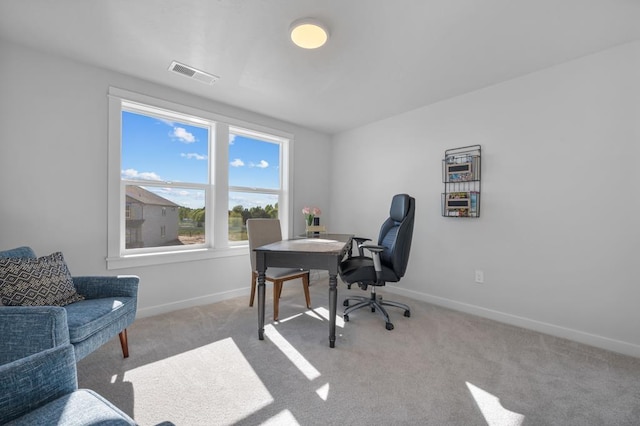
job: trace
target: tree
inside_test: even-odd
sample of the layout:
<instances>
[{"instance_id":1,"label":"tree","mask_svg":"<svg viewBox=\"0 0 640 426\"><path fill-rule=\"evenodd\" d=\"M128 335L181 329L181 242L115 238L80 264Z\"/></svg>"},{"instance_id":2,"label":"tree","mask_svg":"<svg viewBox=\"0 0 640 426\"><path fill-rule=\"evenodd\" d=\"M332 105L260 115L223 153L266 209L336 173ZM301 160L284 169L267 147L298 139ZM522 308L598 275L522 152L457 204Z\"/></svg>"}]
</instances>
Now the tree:
<instances>
[{"instance_id":1,"label":"tree","mask_svg":"<svg viewBox=\"0 0 640 426\"><path fill-rule=\"evenodd\" d=\"M180 206L179 209L179 220L182 221L186 218L191 218L192 210L191 208Z\"/></svg>"},{"instance_id":2,"label":"tree","mask_svg":"<svg viewBox=\"0 0 640 426\"><path fill-rule=\"evenodd\" d=\"M249 209L245 208L241 205L237 205L232 208L229 212L230 223L235 223L238 218L242 217L242 225L246 224L247 219L254 218L278 218L278 203L276 203L275 206L269 204L264 207L259 206L253 207Z\"/></svg>"},{"instance_id":3,"label":"tree","mask_svg":"<svg viewBox=\"0 0 640 426\"><path fill-rule=\"evenodd\" d=\"M261 207L260 206L256 207L252 207L249 212L250 219L251 218L268 218L272 217Z\"/></svg>"},{"instance_id":4,"label":"tree","mask_svg":"<svg viewBox=\"0 0 640 426\"><path fill-rule=\"evenodd\" d=\"M265 211L268 215L268 217L273 218L278 218L278 213L277 202L275 207L270 204L269 203L266 207L265 205Z\"/></svg>"},{"instance_id":5,"label":"tree","mask_svg":"<svg viewBox=\"0 0 640 426\"><path fill-rule=\"evenodd\" d=\"M193 220L197 227L202 227L205 221L205 208L200 208L202 209L196 209L192 211L191 215L191 219Z\"/></svg>"},{"instance_id":6,"label":"tree","mask_svg":"<svg viewBox=\"0 0 640 426\"><path fill-rule=\"evenodd\" d=\"M244 209L242 205L237 205L233 207L230 213L230 215L233 214L236 216L242 216L243 211Z\"/></svg>"}]
</instances>

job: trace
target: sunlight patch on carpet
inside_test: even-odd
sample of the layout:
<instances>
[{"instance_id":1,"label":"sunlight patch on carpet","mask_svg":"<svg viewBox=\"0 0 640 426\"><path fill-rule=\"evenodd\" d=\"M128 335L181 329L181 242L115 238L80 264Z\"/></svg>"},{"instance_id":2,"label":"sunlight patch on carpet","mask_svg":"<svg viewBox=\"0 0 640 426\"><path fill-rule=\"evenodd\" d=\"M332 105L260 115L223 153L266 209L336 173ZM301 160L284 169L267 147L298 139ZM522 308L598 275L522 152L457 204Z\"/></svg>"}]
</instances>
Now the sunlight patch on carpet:
<instances>
[{"instance_id":1,"label":"sunlight patch on carpet","mask_svg":"<svg viewBox=\"0 0 640 426\"><path fill-rule=\"evenodd\" d=\"M287 318L278 320L277 323L283 323L294 319L299 317L303 315L301 312L300 314L296 314L292 316L288 317Z\"/></svg>"},{"instance_id":2,"label":"sunlight patch on carpet","mask_svg":"<svg viewBox=\"0 0 640 426\"><path fill-rule=\"evenodd\" d=\"M261 423L261 426L299 426L299 424L293 415L289 410L284 410L275 416L265 422Z\"/></svg>"},{"instance_id":3,"label":"sunlight patch on carpet","mask_svg":"<svg viewBox=\"0 0 640 426\"><path fill-rule=\"evenodd\" d=\"M215 419L215 424L222 425L233 424L272 403L274 399L231 337L152 363L125 372L124 380L133 383L135 407L134 417L139 424L156 424L162 421L176 420L176 405L179 406L180 419L177 424L185 424L196 425L204 419L208 421ZM189 413L193 413L193 417L189 418Z\"/></svg>"},{"instance_id":4,"label":"sunlight patch on carpet","mask_svg":"<svg viewBox=\"0 0 640 426\"><path fill-rule=\"evenodd\" d=\"M330 386L329 383L326 383L326 384L317 389L316 392L320 397L323 401L327 401Z\"/></svg>"},{"instance_id":5,"label":"sunlight patch on carpet","mask_svg":"<svg viewBox=\"0 0 640 426\"><path fill-rule=\"evenodd\" d=\"M283 353L309 380L313 380L321 375L319 371L296 349L279 333L273 325L269 324L264 327L264 333Z\"/></svg>"},{"instance_id":6,"label":"sunlight patch on carpet","mask_svg":"<svg viewBox=\"0 0 640 426\"><path fill-rule=\"evenodd\" d=\"M484 390L468 382L466 382L468 388L476 402L486 421L489 426L520 426L524 423L525 416L508 410L501 405L499 398Z\"/></svg>"},{"instance_id":7,"label":"sunlight patch on carpet","mask_svg":"<svg viewBox=\"0 0 640 426\"><path fill-rule=\"evenodd\" d=\"M320 307L304 312L308 315L314 318L319 319L323 319L328 321L330 317L328 309L323 307ZM339 327L344 328L344 320L342 316L336 314L336 326Z\"/></svg>"}]
</instances>

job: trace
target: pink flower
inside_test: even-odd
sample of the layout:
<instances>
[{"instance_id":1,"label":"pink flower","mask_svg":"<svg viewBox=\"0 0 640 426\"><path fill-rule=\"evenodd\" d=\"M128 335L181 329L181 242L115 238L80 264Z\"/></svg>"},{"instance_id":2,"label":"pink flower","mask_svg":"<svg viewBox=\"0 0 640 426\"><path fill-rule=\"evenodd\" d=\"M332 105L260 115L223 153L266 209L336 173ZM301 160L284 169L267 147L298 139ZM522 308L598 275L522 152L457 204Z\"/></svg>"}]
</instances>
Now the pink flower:
<instances>
[{"instance_id":1,"label":"pink flower","mask_svg":"<svg viewBox=\"0 0 640 426\"><path fill-rule=\"evenodd\" d=\"M314 216L318 216L322 214L320 208L316 207L311 207L305 206L302 210L302 212L308 225L312 225Z\"/></svg>"}]
</instances>

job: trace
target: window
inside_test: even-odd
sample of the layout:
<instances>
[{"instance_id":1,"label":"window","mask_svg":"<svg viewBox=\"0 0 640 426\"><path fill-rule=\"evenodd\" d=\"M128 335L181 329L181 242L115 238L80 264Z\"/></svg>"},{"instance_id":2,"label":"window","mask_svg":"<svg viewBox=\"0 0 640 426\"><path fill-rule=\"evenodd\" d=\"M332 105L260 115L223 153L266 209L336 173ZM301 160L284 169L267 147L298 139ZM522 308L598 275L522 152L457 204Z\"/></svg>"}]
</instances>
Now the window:
<instances>
[{"instance_id":1,"label":"window","mask_svg":"<svg viewBox=\"0 0 640 426\"><path fill-rule=\"evenodd\" d=\"M281 183L281 141L240 128L229 128L229 203L230 207L229 218L229 241L247 241L246 224L246 218L278 218L278 212Z\"/></svg>"},{"instance_id":2,"label":"window","mask_svg":"<svg viewBox=\"0 0 640 426\"><path fill-rule=\"evenodd\" d=\"M210 185L210 168L208 160L214 124L202 119L123 101L121 115L121 182L124 187L126 208L129 212L125 217L125 228L127 232L136 233L140 238L124 247L128 250L153 249L170 246L202 245L206 243L206 224L203 220L199 227L186 229L183 219L206 207L206 190ZM191 238L195 231L197 238Z\"/></svg>"},{"instance_id":3,"label":"window","mask_svg":"<svg viewBox=\"0 0 640 426\"><path fill-rule=\"evenodd\" d=\"M288 230L290 135L205 111L117 89L111 88L109 92L109 161L108 268L115 268L228 255L247 245L246 220L252 217L278 217Z\"/></svg>"}]
</instances>

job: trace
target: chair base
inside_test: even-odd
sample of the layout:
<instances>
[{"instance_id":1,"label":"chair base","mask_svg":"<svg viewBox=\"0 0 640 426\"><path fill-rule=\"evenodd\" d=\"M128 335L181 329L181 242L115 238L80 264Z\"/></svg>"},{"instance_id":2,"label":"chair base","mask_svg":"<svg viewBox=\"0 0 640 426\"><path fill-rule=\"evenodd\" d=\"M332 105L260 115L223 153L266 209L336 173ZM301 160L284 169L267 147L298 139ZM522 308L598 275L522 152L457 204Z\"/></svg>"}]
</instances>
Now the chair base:
<instances>
[{"instance_id":1,"label":"chair base","mask_svg":"<svg viewBox=\"0 0 640 426\"><path fill-rule=\"evenodd\" d=\"M346 308L343 314L343 318L345 322L349 322L349 313L365 307L370 307L372 312L377 312L382 315L385 321L385 326L387 330L393 330L394 326L390 321L388 313L382 306L390 306L404 309L404 317L410 317L410 309L408 305L401 303L382 299L382 296L376 296L375 287L372 288L370 297L360 296L349 296L344 300L343 304ZM349 301L357 301L355 305L349 305Z\"/></svg>"}]
</instances>

